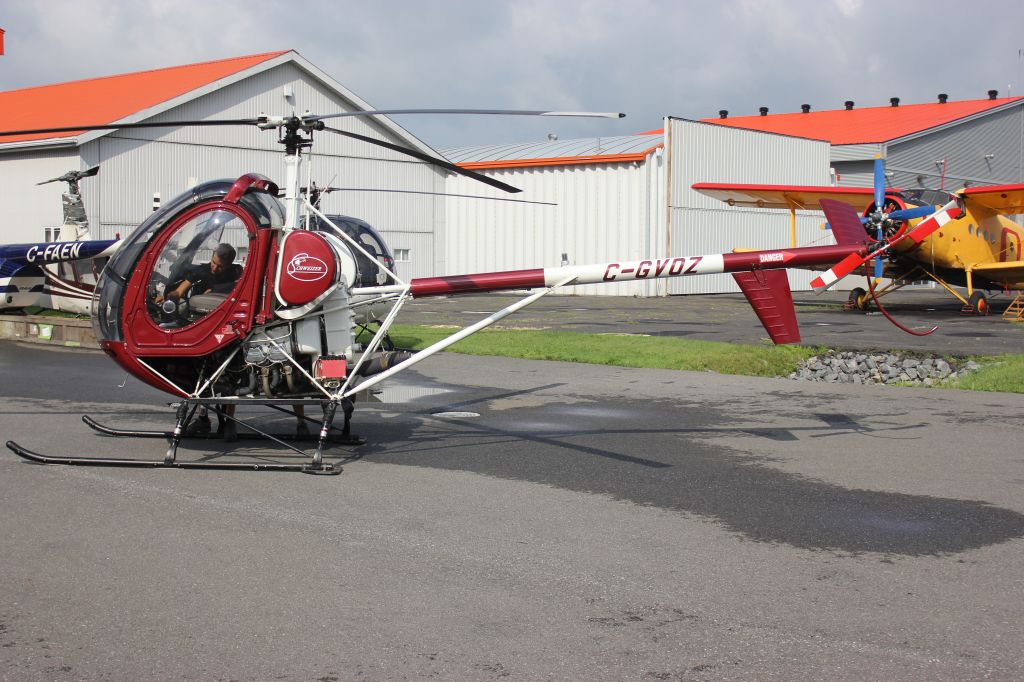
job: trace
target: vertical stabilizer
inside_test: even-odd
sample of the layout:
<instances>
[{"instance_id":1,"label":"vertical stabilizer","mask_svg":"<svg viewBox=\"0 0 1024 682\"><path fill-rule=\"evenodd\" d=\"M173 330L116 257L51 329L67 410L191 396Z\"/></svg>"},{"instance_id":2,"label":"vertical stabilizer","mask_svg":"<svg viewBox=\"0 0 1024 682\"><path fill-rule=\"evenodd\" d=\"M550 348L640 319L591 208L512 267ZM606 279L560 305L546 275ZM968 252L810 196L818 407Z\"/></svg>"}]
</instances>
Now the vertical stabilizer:
<instances>
[{"instance_id":1,"label":"vertical stabilizer","mask_svg":"<svg viewBox=\"0 0 1024 682\"><path fill-rule=\"evenodd\" d=\"M856 210L847 204L833 199L821 199L819 203L823 212L824 212L837 243L841 245L863 245L870 240Z\"/></svg>"},{"instance_id":2,"label":"vertical stabilizer","mask_svg":"<svg viewBox=\"0 0 1024 682\"><path fill-rule=\"evenodd\" d=\"M798 343L801 339L795 313L795 309L786 270L756 270L743 272L733 273L733 277L742 290L772 340L776 344Z\"/></svg>"}]
</instances>

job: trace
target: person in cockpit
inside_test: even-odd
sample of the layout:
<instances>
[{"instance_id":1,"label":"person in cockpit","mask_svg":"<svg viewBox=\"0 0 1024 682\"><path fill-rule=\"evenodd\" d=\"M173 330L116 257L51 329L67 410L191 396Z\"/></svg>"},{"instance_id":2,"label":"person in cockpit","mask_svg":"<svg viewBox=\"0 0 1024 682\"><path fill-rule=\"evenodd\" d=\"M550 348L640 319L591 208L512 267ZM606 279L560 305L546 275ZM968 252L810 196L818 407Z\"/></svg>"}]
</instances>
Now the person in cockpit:
<instances>
[{"instance_id":1,"label":"person in cockpit","mask_svg":"<svg viewBox=\"0 0 1024 682\"><path fill-rule=\"evenodd\" d=\"M186 270L182 279L174 288L155 298L155 303L159 304L166 300L179 301L191 287L193 296L209 292L220 293L229 293L242 274L242 265L233 263L237 252L230 244L222 243L217 246L209 263L194 265Z\"/></svg>"}]
</instances>

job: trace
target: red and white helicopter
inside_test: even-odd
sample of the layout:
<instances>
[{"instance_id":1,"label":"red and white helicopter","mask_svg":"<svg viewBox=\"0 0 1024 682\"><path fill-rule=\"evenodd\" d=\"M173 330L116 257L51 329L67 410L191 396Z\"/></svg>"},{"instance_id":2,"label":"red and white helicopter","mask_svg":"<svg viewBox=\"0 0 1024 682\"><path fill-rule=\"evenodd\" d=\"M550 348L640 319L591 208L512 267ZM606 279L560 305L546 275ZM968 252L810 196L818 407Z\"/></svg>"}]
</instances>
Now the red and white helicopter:
<instances>
[{"instance_id":1,"label":"red and white helicopter","mask_svg":"<svg viewBox=\"0 0 1024 682\"><path fill-rule=\"evenodd\" d=\"M277 132L286 152L283 193L271 179L257 174L199 184L154 213L125 239L100 276L92 306L93 326L102 348L114 361L141 381L179 398L173 432L115 430L83 417L88 425L110 435L168 437L171 445L162 460L42 455L8 440L8 449L35 462L88 465L285 470L334 475L341 467L323 459L328 443L358 443L348 430L356 396L563 286L732 272L775 343L800 340L785 268L832 264L853 254L864 262L896 241L871 245L859 221L833 224L838 245L664 258L402 280L395 272L391 253L378 234L363 222L324 214L300 186L300 164L316 133L331 132L399 151L510 192L516 188L414 150L327 126L326 121L337 117L417 113L607 116L620 118L621 114L478 110L381 110L324 115L270 116L241 120L97 125L45 130L0 132L4 135L110 128L197 125L246 125ZM415 298L465 293L531 289L533 293L415 354L392 350L387 333L406 302ZM235 424L305 456L300 464L178 460L177 449L200 408L214 410L232 431ZM237 405L265 405L277 409L294 408L303 425L300 406L320 405L324 412L312 455L233 416ZM249 245L247 262L239 269L222 246L230 233L243 235ZM938 226L931 218L898 238L916 239ZM339 407L345 417L340 439L331 435ZM367 342L359 336L372 325L377 328Z\"/></svg>"},{"instance_id":2,"label":"red and white helicopter","mask_svg":"<svg viewBox=\"0 0 1024 682\"><path fill-rule=\"evenodd\" d=\"M88 314L96 283L108 257L117 251L121 240L90 240L87 216L78 183L84 178L95 176L99 170L99 165L83 171L70 171L58 177L38 183L67 182L68 190L62 194L63 223L58 232L57 241L51 242L0 245L0 311L15 310L35 306L83 315Z\"/></svg>"}]
</instances>

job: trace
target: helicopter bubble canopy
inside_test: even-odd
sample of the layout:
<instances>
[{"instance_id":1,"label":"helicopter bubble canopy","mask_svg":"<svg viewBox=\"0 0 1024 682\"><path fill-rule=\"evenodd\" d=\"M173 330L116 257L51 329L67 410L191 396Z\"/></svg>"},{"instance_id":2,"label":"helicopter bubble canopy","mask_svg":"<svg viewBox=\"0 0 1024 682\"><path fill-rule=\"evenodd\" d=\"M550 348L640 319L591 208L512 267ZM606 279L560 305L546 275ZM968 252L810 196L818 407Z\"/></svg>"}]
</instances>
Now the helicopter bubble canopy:
<instances>
[{"instance_id":1,"label":"helicopter bubble canopy","mask_svg":"<svg viewBox=\"0 0 1024 682\"><path fill-rule=\"evenodd\" d=\"M159 211L155 212L134 231L108 263L97 284L92 313L94 330L99 342L121 343L142 332L150 325L134 313L145 295L151 303L168 292L171 279L181 275L186 267L193 265L196 258L209 261L214 246L225 240L235 244L237 264L244 264L249 256L248 249L261 231L268 230L266 239L269 243L269 228L284 224L284 210L282 204L268 192L252 188L235 199L230 196L238 181L216 180L200 184L171 200ZM237 288L257 274L248 268L238 279ZM150 321L155 328L161 326L155 311L150 311ZM161 291L154 290L155 275L160 275ZM133 316L132 329L126 330L125 319ZM228 230L232 223L239 229Z\"/></svg>"}]
</instances>

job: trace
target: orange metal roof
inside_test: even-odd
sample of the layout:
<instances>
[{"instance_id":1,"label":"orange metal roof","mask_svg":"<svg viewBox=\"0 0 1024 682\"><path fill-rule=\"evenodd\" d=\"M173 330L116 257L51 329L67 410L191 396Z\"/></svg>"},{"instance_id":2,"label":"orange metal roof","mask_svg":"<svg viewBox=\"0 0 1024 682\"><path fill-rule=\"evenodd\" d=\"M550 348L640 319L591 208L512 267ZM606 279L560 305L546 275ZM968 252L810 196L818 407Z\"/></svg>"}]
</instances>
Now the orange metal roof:
<instances>
[{"instance_id":1,"label":"orange metal roof","mask_svg":"<svg viewBox=\"0 0 1024 682\"><path fill-rule=\"evenodd\" d=\"M109 124L276 57L289 52L285 50L214 61L15 90L0 92L0 130L17 130L66 127L81 124ZM74 137L79 133L68 132L17 136L0 138L0 144L30 140Z\"/></svg>"},{"instance_id":2,"label":"orange metal roof","mask_svg":"<svg viewBox=\"0 0 1024 682\"><path fill-rule=\"evenodd\" d=\"M833 110L734 117L702 119L707 123L828 141L835 145L885 142L919 132L1015 102L1022 101L1024 97L955 101L932 103Z\"/></svg>"}]
</instances>

